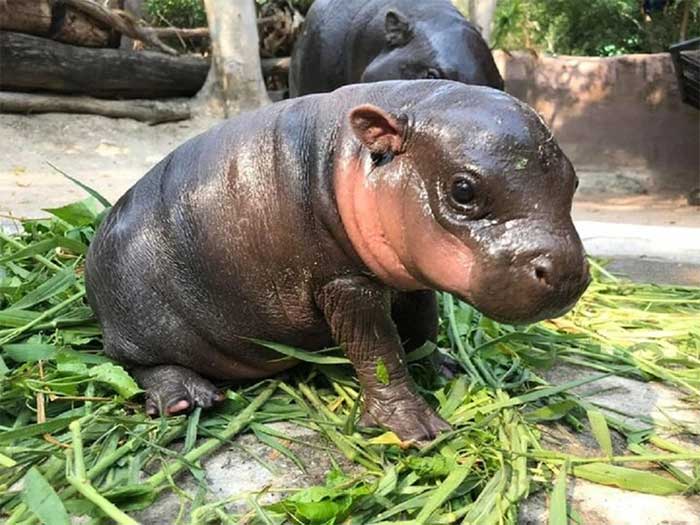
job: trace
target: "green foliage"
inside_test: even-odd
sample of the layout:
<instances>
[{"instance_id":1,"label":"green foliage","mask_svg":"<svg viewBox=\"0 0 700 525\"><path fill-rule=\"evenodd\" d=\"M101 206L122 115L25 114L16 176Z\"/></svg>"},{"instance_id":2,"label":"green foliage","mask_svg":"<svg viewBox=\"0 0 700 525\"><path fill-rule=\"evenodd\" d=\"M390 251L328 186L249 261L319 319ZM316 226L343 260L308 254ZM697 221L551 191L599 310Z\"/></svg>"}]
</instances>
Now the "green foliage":
<instances>
[{"instance_id":1,"label":"green foliage","mask_svg":"<svg viewBox=\"0 0 700 525\"><path fill-rule=\"evenodd\" d=\"M161 26L172 26L182 28L186 28L203 27L207 25L207 20L205 11L202 0L146 0L146 8L154 24Z\"/></svg>"},{"instance_id":2,"label":"green foliage","mask_svg":"<svg viewBox=\"0 0 700 525\"><path fill-rule=\"evenodd\" d=\"M669 46L681 40L681 28L686 4L688 7L688 21L686 37L700 36L700 4L695 0L672 0L663 11L645 14L639 0L592 0L585 2L578 0L500 0L494 22L494 46L506 49L531 49L559 54L593 56L609 56L631 53L662 52L667 50Z\"/></svg>"}]
</instances>

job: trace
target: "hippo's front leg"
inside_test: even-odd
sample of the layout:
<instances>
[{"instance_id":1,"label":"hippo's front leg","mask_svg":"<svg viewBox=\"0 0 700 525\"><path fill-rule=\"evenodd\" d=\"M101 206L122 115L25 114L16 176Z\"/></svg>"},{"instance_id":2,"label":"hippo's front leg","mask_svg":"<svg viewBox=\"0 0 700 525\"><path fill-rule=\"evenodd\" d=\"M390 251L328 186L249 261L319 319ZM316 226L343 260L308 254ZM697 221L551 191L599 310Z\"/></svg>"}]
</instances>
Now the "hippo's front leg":
<instances>
[{"instance_id":1,"label":"hippo's front leg","mask_svg":"<svg viewBox=\"0 0 700 525\"><path fill-rule=\"evenodd\" d=\"M368 278L358 277L348 277L335 280L323 287L318 299L334 338L343 348L353 364L364 392L364 409L361 424L378 425L393 430L402 440L425 440L434 438L439 432L450 429L448 424L440 418L417 392L406 365L404 352L394 323L391 316L391 296L389 291Z\"/></svg>"}]
</instances>

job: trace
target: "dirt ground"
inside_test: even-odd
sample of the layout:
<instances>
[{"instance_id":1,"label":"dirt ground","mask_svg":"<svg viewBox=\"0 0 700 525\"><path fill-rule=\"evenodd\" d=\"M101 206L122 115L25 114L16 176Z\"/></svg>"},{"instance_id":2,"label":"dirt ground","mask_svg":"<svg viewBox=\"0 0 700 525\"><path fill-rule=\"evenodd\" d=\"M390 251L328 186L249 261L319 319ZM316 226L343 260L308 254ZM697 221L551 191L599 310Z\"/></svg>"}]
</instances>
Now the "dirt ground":
<instances>
[{"instance_id":1,"label":"dirt ground","mask_svg":"<svg viewBox=\"0 0 700 525\"><path fill-rule=\"evenodd\" d=\"M128 119L113 119L88 115L49 114L29 116L2 114L0 120L0 214L24 217L41 214L41 209L59 206L84 197L84 192L53 169L50 163L94 188L111 200L115 200L156 163L181 143L214 125L217 121L202 119L152 126ZM700 227L700 207L689 207L684 195L638 195L635 189L616 184L615 178L596 173L578 173L583 182L576 199L574 213L575 219L638 224L670 225Z\"/></svg>"}]
</instances>

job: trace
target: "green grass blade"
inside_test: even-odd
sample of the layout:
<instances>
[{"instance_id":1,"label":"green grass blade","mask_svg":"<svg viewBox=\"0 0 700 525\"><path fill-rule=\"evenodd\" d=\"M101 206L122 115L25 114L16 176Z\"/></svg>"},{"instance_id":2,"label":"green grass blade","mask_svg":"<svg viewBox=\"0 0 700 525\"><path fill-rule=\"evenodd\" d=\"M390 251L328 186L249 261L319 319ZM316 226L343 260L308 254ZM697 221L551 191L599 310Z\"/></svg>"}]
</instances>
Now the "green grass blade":
<instances>
[{"instance_id":1,"label":"green grass blade","mask_svg":"<svg viewBox=\"0 0 700 525\"><path fill-rule=\"evenodd\" d=\"M350 360L344 357L328 356L321 355L296 348L287 345L250 338L244 338L291 358L311 363L328 365L333 364L349 364Z\"/></svg>"},{"instance_id":2,"label":"green grass blade","mask_svg":"<svg viewBox=\"0 0 700 525\"><path fill-rule=\"evenodd\" d=\"M0 432L0 444L5 444L15 442L13 441L24 439L38 435L54 432L62 429L68 426L75 418L71 417L65 417L63 418L54 418L47 422L28 425L23 426L14 430L4 432Z\"/></svg>"},{"instance_id":3,"label":"green grass blade","mask_svg":"<svg viewBox=\"0 0 700 525\"><path fill-rule=\"evenodd\" d=\"M567 512L567 496L566 492L567 484L567 465L565 464L560 470L556 480L550 497L550 501L548 521L548 525L568 525Z\"/></svg>"},{"instance_id":4,"label":"green grass blade","mask_svg":"<svg viewBox=\"0 0 700 525\"><path fill-rule=\"evenodd\" d=\"M16 466L16 462L11 458L1 453L0 454L0 465L4 468L10 468Z\"/></svg>"},{"instance_id":5,"label":"green grass blade","mask_svg":"<svg viewBox=\"0 0 700 525\"><path fill-rule=\"evenodd\" d=\"M37 304L48 300L66 290L75 283L75 272L71 269L67 269L61 271L33 290L25 295L18 301L12 305L12 309L27 309Z\"/></svg>"},{"instance_id":6,"label":"green grass blade","mask_svg":"<svg viewBox=\"0 0 700 525\"><path fill-rule=\"evenodd\" d=\"M492 513L498 499L504 497L509 468L505 467L495 473L485 486L463 520L462 525L479 525L485 522Z\"/></svg>"},{"instance_id":7,"label":"green grass blade","mask_svg":"<svg viewBox=\"0 0 700 525\"><path fill-rule=\"evenodd\" d=\"M469 462L465 464L457 466L445 479L435 491L429 496L422 509L416 518L416 525L422 525L428 523L428 520L433 513L448 500L452 494L463 482L471 470L472 466L476 459L471 457Z\"/></svg>"},{"instance_id":8,"label":"green grass blade","mask_svg":"<svg viewBox=\"0 0 700 525\"><path fill-rule=\"evenodd\" d=\"M599 410L588 410L587 413L589 421L591 425L591 430L603 453L609 457L613 457L613 451L611 435L604 415Z\"/></svg>"},{"instance_id":9,"label":"green grass blade","mask_svg":"<svg viewBox=\"0 0 700 525\"><path fill-rule=\"evenodd\" d=\"M51 163L47 161L48 165L55 170L60 174L81 188L85 191L90 195L96 199L106 208L108 208L112 206L108 200L95 190L78 180L72 177L62 170L57 167Z\"/></svg>"},{"instance_id":10,"label":"green grass blade","mask_svg":"<svg viewBox=\"0 0 700 525\"><path fill-rule=\"evenodd\" d=\"M603 463L592 463L572 467L572 473L577 477L605 485L615 486L622 489L663 496L677 494L681 494L687 489L686 485L675 480L649 472Z\"/></svg>"}]
</instances>

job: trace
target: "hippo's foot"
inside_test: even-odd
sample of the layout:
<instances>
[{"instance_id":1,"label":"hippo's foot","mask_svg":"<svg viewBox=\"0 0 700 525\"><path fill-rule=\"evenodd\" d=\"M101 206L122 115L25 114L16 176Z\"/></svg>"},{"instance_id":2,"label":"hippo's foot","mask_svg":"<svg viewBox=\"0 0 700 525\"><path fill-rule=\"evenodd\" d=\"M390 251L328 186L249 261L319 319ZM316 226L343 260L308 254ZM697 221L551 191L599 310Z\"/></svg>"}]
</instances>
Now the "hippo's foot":
<instances>
[{"instance_id":1,"label":"hippo's foot","mask_svg":"<svg viewBox=\"0 0 700 525\"><path fill-rule=\"evenodd\" d=\"M191 370L183 367L171 365L146 368L140 368L133 371L136 378L140 385L146 392L145 410L149 416L168 415L177 415L186 413L197 407L208 408L217 402L223 401L224 395L210 382Z\"/></svg>"},{"instance_id":2,"label":"hippo's foot","mask_svg":"<svg viewBox=\"0 0 700 525\"><path fill-rule=\"evenodd\" d=\"M403 441L429 441L433 439L440 433L451 429L450 425L436 414L423 398L411 390L407 390L399 396L392 395L390 398L366 397L364 411L360 419L360 426L378 426L386 428L392 431Z\"/></svg>"}]
</instances>

